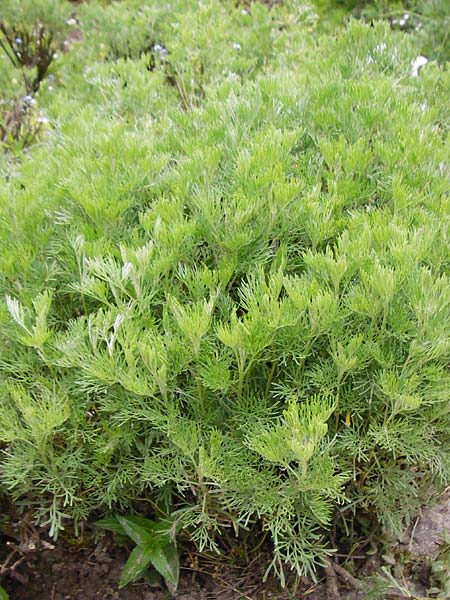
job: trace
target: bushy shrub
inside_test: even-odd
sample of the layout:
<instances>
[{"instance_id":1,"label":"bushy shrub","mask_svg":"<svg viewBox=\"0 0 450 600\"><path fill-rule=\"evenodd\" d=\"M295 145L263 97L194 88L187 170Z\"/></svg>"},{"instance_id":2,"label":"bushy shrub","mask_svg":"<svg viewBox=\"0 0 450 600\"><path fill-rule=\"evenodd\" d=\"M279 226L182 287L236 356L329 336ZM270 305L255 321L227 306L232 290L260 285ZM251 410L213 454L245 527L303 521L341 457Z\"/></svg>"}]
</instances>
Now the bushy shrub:
<instances>
[{"instance_id":1,"label":"bushy shrub","mask_svg":"<svg viewBox=\"0 0 450 600\"><path fill-rule=\"evenodd\" d=\"M321 17L321 27L329 31L336 27L336 24L353 17L364 19L367 23L376 20L384 20L390 24L393 30L401 31L415 37L415 43L420 53L431 59L444 63L450 60L450 4L445 0L336 0L317 0L317 7Z\"/></svg>"},{"instance_id":2,"label":"bushy shrub","mask_svg":"<svg viewBox=\"0 0 450 600\"><path fill-rule=\"evenodd\" d=\"M183 102L162 63L149 70L146 53L114 58L74 71L75 99L69 104L64 88L48 103L60 126L9 175L0 193L0 283L5 301L0 305L1 379L0 438L4 444L1 477L5 490L34 504L36 517L56 534L66 518L85 519L94 512L129 511L142 496L174 516L198 547L220 549L220 537L251 530L257 537L268 533L273 546L273 568L283 579L285 567L310 574L332 550L327 535L335 510L346 516L366 510L394 534L419 505L424 493L449 482L449 406L450 302L449 271L448 71L429 63L414 77L410 67L417 54L413 39L379 24L373 27L353 22L336 39L304 40L309 24L304 12L276 12L254 5L251 14L224 9L220 31L203 30L203 16L219 4L203 2L197 22L194 1L179 22L183 24L179 47L173 37L173 63L185 77L195 77L196 56L208 56L195 102ZM216 49L248 38L257 49L236 59L232 72L225 72L229 61ZM266 24L284 22L278 56L265 65L274 32L264 33ZM182 47L195 32L195 52L182 54ZM67 86L73 54L61 67ZM152 35L150 40L172 52L169 42Z\"/></svg>"}]
</instances>

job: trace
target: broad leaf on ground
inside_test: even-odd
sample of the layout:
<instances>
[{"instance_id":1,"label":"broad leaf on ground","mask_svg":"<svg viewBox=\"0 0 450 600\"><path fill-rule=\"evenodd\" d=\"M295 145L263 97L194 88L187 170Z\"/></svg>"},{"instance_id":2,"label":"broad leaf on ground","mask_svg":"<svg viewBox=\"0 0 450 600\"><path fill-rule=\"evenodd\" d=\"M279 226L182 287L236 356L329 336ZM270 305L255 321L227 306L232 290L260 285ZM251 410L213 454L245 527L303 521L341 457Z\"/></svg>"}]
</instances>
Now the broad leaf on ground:
<instances>
[{"instance_id":1,"label":"broad leaf on ground","mask_svg":"<svg viewBox=\"0 0 450 600\"><path fill-rule=\"evenodd\" d=\"M153 561L153 557L155 552L155 548L148 548L137 546L130 555L123 569L118 587L122 588L143 575L148 567Z\"/></svg>"}]
</instances>

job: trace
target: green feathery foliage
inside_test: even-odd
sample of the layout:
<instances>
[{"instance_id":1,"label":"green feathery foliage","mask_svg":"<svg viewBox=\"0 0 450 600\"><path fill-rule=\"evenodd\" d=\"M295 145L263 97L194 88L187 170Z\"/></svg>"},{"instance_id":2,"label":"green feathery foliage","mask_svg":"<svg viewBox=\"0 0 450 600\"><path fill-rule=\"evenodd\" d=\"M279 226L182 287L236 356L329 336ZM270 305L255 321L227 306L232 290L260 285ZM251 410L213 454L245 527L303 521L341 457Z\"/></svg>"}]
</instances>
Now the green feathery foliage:
<instances>
[{"instance_id":1,"label":"green feathery foliage","mask_svg":"<svg viewBox=\"0 0 450 600\"><path fill-rule=\"evenodd\" d=\"M4 490L33 504L36 518L56 536L66 519L83 520L93 513L130 512L137 498L145 497L169 514L200 548L220 549L220 537L249 530L270 536L273 547L272 569L283 579L286 568L311 575L333 550L327 534L336 510L348 519L362 511L371 512L387 532L397 533L430 488L445 486L450 481L449 360L450 355L448 70L432 61L414 70L419 50L415 36L352 20L336 37L310 35L318 20L313 9L293 1L271 9L255 2L249 11L219 0L142 3L80 4L75 18L64 17L80 35L51 65L52 82L43 82L35 100L49 119L40 141L19 162L3 157L0 196L0 387L1 482Z\"/></svg>"}]
</instances>

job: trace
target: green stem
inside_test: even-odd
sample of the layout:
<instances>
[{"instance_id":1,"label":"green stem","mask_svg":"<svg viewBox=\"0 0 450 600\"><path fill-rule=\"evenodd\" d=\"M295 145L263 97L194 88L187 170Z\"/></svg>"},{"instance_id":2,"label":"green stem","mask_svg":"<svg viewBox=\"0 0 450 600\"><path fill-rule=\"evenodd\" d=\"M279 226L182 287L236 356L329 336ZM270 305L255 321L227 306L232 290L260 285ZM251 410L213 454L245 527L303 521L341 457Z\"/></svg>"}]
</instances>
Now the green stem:
<instances>
[{"instance_id":1,"label":"green stem","mask_svg":"<svg viewBox=\"0 0 450 600\"><path fill-rule=\"evenodd\" d=\"M202 407L204 404L204 392L203 387L200 380L198 376L197 375L196 381L197 387L197 391L200 404Z\"/></svg>"},{"instance_id":2,"label":"green stem","mask_svg":"<svg viewBox=\"0 0 450 600\"><path fill-rule=\"evenodd\" d=\"M272 364L268 377L266 384L265 391L265 397L268 397L269 395L270 388L274 373L277 365L277 361L273 361Z\"/></svg>"}]
</instances>

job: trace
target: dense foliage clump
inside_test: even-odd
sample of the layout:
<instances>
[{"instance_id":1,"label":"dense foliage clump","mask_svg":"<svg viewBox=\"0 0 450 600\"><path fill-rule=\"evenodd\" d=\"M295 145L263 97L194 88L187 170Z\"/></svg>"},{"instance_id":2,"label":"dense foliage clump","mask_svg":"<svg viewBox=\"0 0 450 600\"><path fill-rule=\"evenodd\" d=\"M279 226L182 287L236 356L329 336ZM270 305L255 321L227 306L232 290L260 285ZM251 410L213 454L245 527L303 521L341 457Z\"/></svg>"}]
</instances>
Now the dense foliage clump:
<instances>
[{"instance_id":1,"label":"dense foliage clump","mask_svg":"<svg viewBox=\"0 0 450 600\"><path fill-rule=\"evenodd\" d=\"M302 574L313 572L333 549L327 534L335 514L346 522L363 512L396 534L431 489L444 487L450 480L449 392L450 316L448 69L431 58L420 70L415 66L420 46L413 35L391 29L387 23L351 22L334 37L320 35L320 13L297 2L244 8L228 2L187 0L144 4L132 1L102 5L92 2L75 7L67 3L39 2L33 7L62 15L52 38L60 44L33 100L46 119L40 139L26 154L4 154L0 195L0 304L2 486L15 497L33 503L36 517L56 534L66 519L82 520L95 513L129 512L138 498L147 498L160 514L169 514L200 548L221 549L221 536L252 534L255 545L267 533L273 549L272 567L283 579L286 566Z\"/></svg>"}]
</instances>

